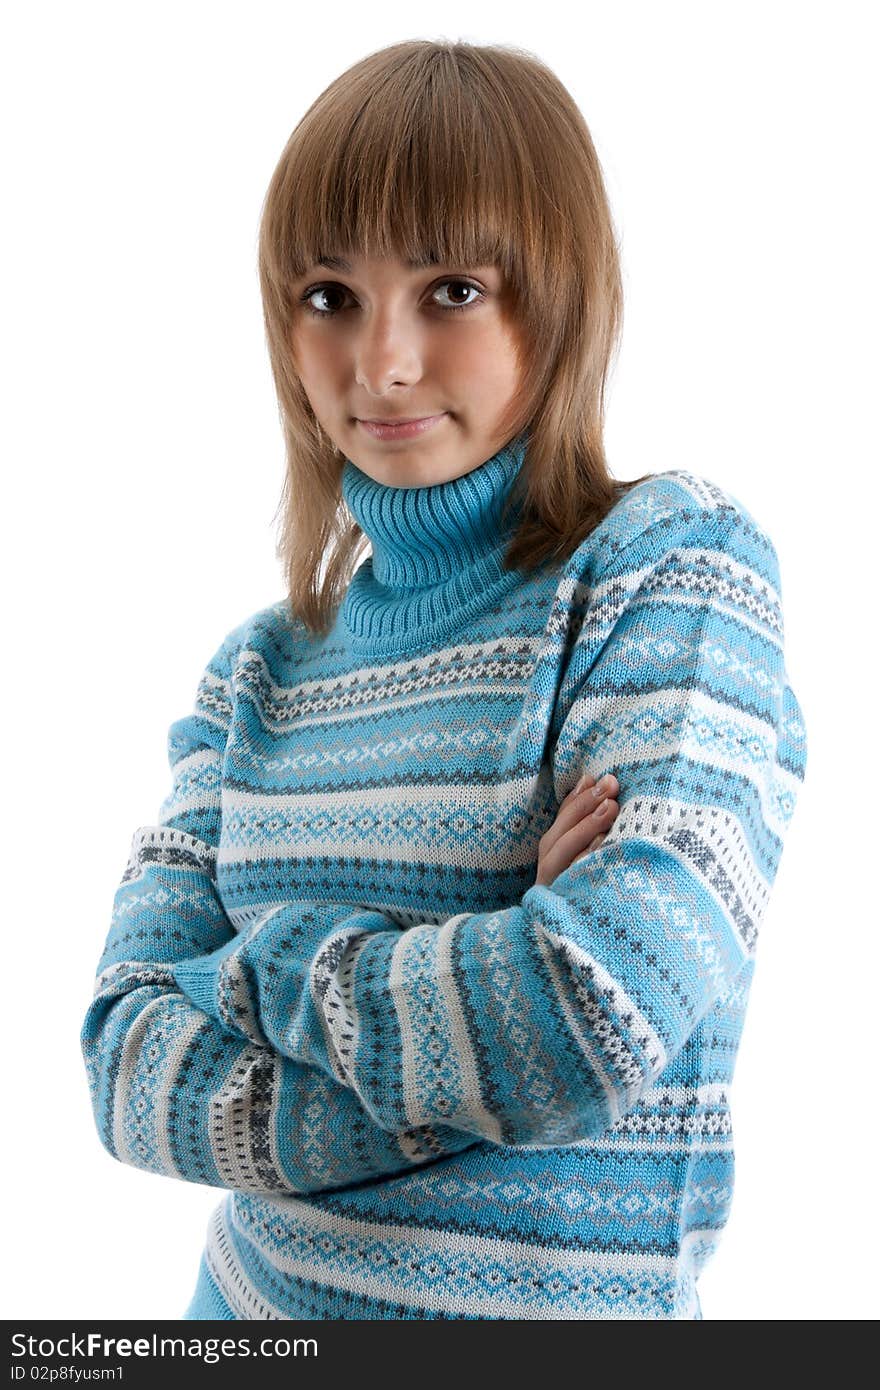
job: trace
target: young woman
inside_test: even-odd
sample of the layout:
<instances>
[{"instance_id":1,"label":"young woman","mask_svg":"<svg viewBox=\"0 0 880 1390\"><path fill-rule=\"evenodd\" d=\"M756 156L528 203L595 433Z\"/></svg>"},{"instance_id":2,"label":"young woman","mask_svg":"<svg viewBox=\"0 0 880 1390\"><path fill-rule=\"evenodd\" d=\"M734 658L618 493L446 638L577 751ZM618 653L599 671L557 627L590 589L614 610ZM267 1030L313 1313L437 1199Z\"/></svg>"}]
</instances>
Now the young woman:
<instances>
[{"instance_id":1,"label":"young woman","mask_svg":"<svg viewBox=\"0 0 880 1390\"><path fill-rule=\"evenodd\" d=\"M603 453L604 389L622 315L618 252L599 163L582 116L558 79L531 55L508 48L411 41L372 54L332 83L294 129L270 183L261 224L259 264L268 342L288 456L282 533L286 596L235 626L205 666L192 711L170 727L171 790L155 824L136 831L81 1037L99 1134L116 1159L183 1180L230 1189L213 1216L188 1318L700 1319L696 1279L728 1216L733 1164L729 1091L761 924L807 760L803 717L785 671L779 569L771 539L741 503L705 476L675 467L616 482Z\"/></svg>"}]
</instances>

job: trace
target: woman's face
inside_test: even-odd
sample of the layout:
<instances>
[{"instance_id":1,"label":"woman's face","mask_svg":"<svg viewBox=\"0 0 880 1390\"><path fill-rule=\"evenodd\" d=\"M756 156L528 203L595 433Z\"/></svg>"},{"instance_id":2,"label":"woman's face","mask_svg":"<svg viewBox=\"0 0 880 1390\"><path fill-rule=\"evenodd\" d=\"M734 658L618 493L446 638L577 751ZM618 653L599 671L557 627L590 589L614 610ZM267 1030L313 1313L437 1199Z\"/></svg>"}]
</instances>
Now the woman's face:
<instances>
[{"instance_id":1,"label":"woman's face","mask_svg":"<svg viewBox=\"0 0 880 1390\"><path fill-rule=\"evenodd\" d=\"M503 414L520 389L519 333L503 300L503 278L495 266L426 265L414 269L397 260L359 259L344 262L330 257L311 267L295 286L297 301L291 337L294 364L319 425L341 452L374 480L390 486L425 486L454 479L481 465L513 437L500 431ZM437 417L429 428L409 436L381 437L362 422Z\"/></svg>"}]
</instances>

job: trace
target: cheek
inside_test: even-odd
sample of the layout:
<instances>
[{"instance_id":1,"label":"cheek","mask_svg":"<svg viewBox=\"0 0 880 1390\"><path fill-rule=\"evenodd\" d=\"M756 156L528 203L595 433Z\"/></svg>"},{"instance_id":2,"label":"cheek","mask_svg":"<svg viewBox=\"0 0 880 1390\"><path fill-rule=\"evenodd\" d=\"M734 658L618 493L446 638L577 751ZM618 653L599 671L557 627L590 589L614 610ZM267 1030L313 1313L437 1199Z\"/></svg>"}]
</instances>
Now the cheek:
<instances>
[{"instance_id":1,"label":"cheek","mask_svg":"<svg viewBox=\"0 0 880 1390\"><path fill-rule=\"evenodd\" d=\"M517 348L512 334L495 322L487 325L484 332L463 335L449 355L449 364L460 379L470 384L479 395L494 396L512 390L519 376Z\"/></svg>"},{"instance_id":2,"label":"cheek","mask_svg":"<svg viewBox=\"0 0 880 1390\"><path fill-rule=\"evenodd\" d=\"M331 353L308 339L307 335L300 334L293 337L291 349L294 366L303 387L311 400L319 399L321 395L332 389L332 378L333 358Z\"/></svg>"},{"instance_id":3,"label":"cheek","mask_svg":"<svg viewBox=\"0 0 880 1390\"><path fill-rule=\"evenodd\" d=\"M474 379L481 394L487 399L507 401L517 389L521 378L521 372L515 343L508 334L495 334L490 341L483 346L473 364Z\"/></svg>"},{"instance_id":4,"label":"cheek","mask_svg":"<svg viewBox=\"0 0 880 1390\"><path fill-rule=\"evenodd\" d=\"M301 342L298 335L292 332L287 337L289 360L295 373L304 389L307 374L303 357Z\"/></svg>"}]
</instances>

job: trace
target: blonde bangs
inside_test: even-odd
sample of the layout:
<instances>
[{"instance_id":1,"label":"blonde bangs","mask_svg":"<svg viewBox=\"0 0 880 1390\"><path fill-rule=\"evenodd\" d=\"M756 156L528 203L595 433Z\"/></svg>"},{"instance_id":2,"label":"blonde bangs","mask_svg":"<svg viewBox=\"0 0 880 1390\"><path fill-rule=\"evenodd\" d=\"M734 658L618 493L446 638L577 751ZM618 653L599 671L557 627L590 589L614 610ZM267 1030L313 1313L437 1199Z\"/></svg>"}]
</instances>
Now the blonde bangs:
<instances>
[{"instance_id":1,"label":"blonde bangs","mask_svg":"<svg viewBox=\"0 0 880 1390\"><path fill-rule=\"evenodd\" d=\"M605 516L624 486L610 476L602 445L605 383L621 329L622 295L618 250L598 158L582 115L562 83L537 57L518 48L412 40L370 54L334 80L309 107L286 143L267 190L260 226L259 271L269 352L285 438L287 465L278 553L285 563L292 615L314 632L326 631L360 553L362 534L341 499L342 458L322 434L295 371L290 345L295 283L324 256L391 258L413 266L498 267L503 277L502 303L527 345L522 387L511 407L508 438L528 427L528 449L520 483L526 509L507 556L509 564L527 568L565 555Z\"/></svg>"}]
</instances>

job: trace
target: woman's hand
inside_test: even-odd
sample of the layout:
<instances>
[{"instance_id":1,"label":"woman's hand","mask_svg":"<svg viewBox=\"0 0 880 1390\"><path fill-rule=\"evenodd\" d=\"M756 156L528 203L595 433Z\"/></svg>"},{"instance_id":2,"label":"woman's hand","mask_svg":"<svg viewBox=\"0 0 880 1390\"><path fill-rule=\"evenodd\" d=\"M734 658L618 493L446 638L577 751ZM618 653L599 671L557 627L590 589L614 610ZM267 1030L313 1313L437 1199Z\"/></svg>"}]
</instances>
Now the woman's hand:
<instances>
[{"instance_id":1,"label":"woman's hand","mask_svg":"<svg viewBox=\"0 0 880 1390\"><path fill-rule=\"evenodd\" d=\"M572 864L600 846L607 831L619 813L619 806L615 798L619 790L619 784L613 774L606 774L596 786L594 776L587 774L565 798L561 804L556 819L540 840L536 885L547 885Z\"/></svg>"}]
</instances>

